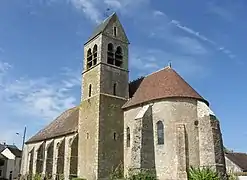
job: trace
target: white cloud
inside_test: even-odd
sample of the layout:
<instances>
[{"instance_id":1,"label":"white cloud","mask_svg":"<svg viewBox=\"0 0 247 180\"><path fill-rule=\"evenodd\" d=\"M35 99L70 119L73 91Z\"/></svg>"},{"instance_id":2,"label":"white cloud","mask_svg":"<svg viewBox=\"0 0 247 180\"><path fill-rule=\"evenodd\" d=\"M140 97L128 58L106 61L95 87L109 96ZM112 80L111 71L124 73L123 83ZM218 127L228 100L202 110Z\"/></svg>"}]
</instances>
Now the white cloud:
<instances>
[{"instance_id":1,"label":"white cloud","mask_svg":"<svg viewBox=\"0 0 247 180\"><path fill-rule=\"evenodd\" d=\"M208 62L203 59L209 56L204 57L203 55L202 57L183 55L185 54L180 54L176 52L169 52L159 49L150 49L146 50L145 48L135 48L135 46L132 50L130 58L130 68L134 70L129 72L137 72L139 77L140 76L147 75L153 72L163 68L167 66L171 62L173 66L180 73L185 77L188 78L194 78L196 74L196 78L200 79L205 77L209 75L210 71L205 64Z\"/></svg>"},{"instance_id":2,"label":"white cloud","mask_svg":"<svg viewBox=\"0 0 247 180\"><path fill-rule=\"evenodd\" d=\"M80 94L76 95L74 92L76 88L80 89L81 80L80 77L80 71L73 71L66 68L62 70L58 77L50 77L28 78L26 77L16 78L12 71L15 68L5 62L0 61L0 100L1 102L0 107L1 121L2 127L0 127L1 132L1 136L0 141L14 142L15 135L15 131L20 131L25 124L29 124L33 127L37 126L39 127L45 125L59 115L63 111L76 105L80 100Z\"/></svg>"},{"instance_id":3,"label":"white cloud","mask_svg":"<svg viewBox=\"0 0 247 180\"><path fill-rule=\"evenodd\" d=\"M164 16L166 15L162 12L158 10L156 10L153 12L154 16Z\"/></svg>"},{"instance_id":4,"label":"white cloud","mask_svg":"<svg viewBox=\"0 0 247 180\"><path fill-rule=\"evenodd\" d=\"M209 52L208 51L200 42L193 38L185 37L177 37L173 40L181 46L180 48L180 52L181 51L187 54L196 55L205 55Z\"/></svg>"},{"instance_id":5,"label":"white cloud","mask_svg":"<svg viewBox=\"0 0 247 180\"><path fill-rule=\"evenodd\" d=\"M71 3L78 9L82 10L85 14L88 17L93 21L97 23L100 23L101 19L102 21L102 16L100 11L98 7L96 5L100 2L96 0L71 0Z\"/></svg>"},{"instance_id":6,"label":"white cloud","mask_svg":"<svg viewBox=\"0 0 247 180\"><path fill-rule=\"evenodd\" d=\"M225 47L220 47L222 46L212 40L202 35L198 32L188 27L181 25L181 23L179 21L175 20L171 20L170 24L171 23L174 24L176 27L196 37L205 42L207 42L212 45L218 50L219 50L223 53L227 55L228 57L232 59L236 57L236 55L234 55L231 51L226 49Z\"/></svg>"},{"instance_id":7,"label":"white cloud","mask_svg":"<svg viewBox=\"0 0 247 180\"><path fill-rule=\"evenodd\" d=\"M149 3L149 0L134 0L136 1L130 0L69 0L76 8L82 10L86 16L90 18L93 22L97 23L97 24L101 22L105 16L106 11L109 7L110 11L116 11L120 12L125 13L125 15L129 14L133 9L138 8L139 4L143 5Z\"/></svg>"},{"instance_id":8,"label":"white cloud","mask_svg":"<svg viewBox=\"0 0 247 180\"><path fill-rule=\"evenodd\" d=\"M215 45L216 43L208 38L202 35L198 32L197 32L190 28L185 26L181 25L179 21L175 20L171 20L170 24L171 23L175 25L175 26L188 33L195 36L200 39L204 41L212 44Z\"/></svg>"},{"instance_id":9,"label":"white cloud","mask_svg":"<svg viewBox=\"0 0 247 180\"><path fill-rule=\"evenodd\" d=\"M227 7L223 7L215 4L213 3L209 3L208 5L208 9L210 13L214 14L229 22L233 21L234 17L234 15L230 10L229 11Z\"/></svg>"}]
</instances>

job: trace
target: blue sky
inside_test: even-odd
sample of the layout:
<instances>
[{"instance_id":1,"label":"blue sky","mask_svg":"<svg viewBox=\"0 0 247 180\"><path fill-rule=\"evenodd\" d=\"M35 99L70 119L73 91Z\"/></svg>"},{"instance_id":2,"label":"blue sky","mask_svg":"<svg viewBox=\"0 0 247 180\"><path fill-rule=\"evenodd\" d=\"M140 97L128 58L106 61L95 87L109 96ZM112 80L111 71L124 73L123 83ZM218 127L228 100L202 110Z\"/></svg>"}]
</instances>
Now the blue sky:
<instances>
[{"instance_id":1,"label":"blue sky","mask_svg":"<svg viewBox=\"0 0 247 180\"><path fill-rule=\"evenodd\" d=\"M247 85L246 81L247 73L246 51L247 41L247 28L246 24L247 18L247 2L243 0L232 1L228 0L220 1L212 0L208 1L196 0L185 1L175 0L90 0L22 0L18 1L0 0L0 98L1 130L0 142L6 141L10 144L21 145L21 137L14 134L18 132L22 133L24 126L28 126L27 136L29 137L46 125L60 113L70 107L80 103L80 74L82 70L83 56L83 45L97 24L104 19L104 13L107 8L117 12L131 43L130 48L130 78L134 79L142 75L146 75L163 67L171 60L173 68L189 82L201 95L209 101L212 108L220 120L225 146L236 151L247 152L247 146L245 142L247 135L246 107L247 95Z\"/></svg>"}]
</instances>

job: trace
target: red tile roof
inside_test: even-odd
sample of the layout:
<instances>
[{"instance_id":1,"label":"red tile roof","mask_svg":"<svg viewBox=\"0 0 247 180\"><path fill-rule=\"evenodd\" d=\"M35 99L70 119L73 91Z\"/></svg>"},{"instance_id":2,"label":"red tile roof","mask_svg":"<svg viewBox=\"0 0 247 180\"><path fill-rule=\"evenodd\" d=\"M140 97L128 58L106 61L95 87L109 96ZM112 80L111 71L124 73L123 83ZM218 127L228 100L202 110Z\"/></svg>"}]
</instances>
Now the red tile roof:
<instances>
[{"instance_id":1,"label":"red tile roof","mask_svg":"<svg viewBox=\"0 0 247 180\"><path fill-rule=\"evenodd\" d=\"M179 97L188 98L192 98L197 99L203 101L208 104L208 102L193 89L176 71L169 67L166 67L166 68L151 74L144 78L141 82L138 88L134 94L132 98L131 98L124 104L123 108L126 108L141 104L150 101L165 98Z\"/></svg>"}]
</instances>

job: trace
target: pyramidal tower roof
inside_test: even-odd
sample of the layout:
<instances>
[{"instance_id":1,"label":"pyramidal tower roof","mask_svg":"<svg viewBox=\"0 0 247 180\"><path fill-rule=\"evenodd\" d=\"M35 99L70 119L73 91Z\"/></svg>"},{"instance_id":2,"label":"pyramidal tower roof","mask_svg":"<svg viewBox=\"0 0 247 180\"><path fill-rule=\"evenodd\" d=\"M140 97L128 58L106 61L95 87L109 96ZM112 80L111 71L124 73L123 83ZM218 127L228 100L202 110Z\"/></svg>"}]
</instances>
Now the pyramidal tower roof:
<instances>
[{"instance_id":1,"label":"pyramidal tower roof","mask_svg":"<svg viewBox=\"0 0 247 180\"><path fill-rule=\"evenodd\" d=\"M114 13L113 13L99 24L94 30L92 34L89 38L85 44L86 44L92 40L93 39L100 34L104 32L104 31L110 23L115 21L119 21L118 17L115 11Z\"/></svg>"},{"instance_id":2,"label":"pyramidal tower roof","mask_svg":"<svg viewBox=\"0 0 247 180\"><path fill-rule=\"evenodd\" d=\"M170 67L169 66L164 68L145 77L131 99L130 99L124 104L123 108L127 108L133 106L142 104L151 101L166 98L191 98L203 101L204 102L208 105L208 102L193 89L177 72Z\"/></svg>"}]
</instances>

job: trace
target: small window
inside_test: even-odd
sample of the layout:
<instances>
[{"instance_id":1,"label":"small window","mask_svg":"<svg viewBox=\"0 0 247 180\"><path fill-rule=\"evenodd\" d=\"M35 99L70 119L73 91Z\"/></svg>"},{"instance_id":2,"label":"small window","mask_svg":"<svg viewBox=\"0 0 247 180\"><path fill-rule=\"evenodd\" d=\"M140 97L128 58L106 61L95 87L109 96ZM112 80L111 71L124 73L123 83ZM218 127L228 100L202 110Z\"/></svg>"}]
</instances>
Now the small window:
<instances>
[{"instance_id":1,"label":"small window","mask_svg":"<svg viewBox=\"0 0 247 180\"><path fill-rule=\"evenodd\" d=\"M117 133L115 131L113 135L114 140L117 140Z\"/></svg>"},{"instance_id":2,"label":"small window","mask_svg":"<svg viewBox=\"0 0 247 180\"><path fill-rule=\"evenodd\" d=\"M164 144L164 127L162 121L158 121L157 124L157 134L158 144Z\"/></svg>"},{"instance_id":3,"label":"small window","mask_svg":"<svg viewBox=\"0 0 247 180\"><path fill-rule=\"evenodd\" d=\"M114 27L114 32L113 33L116 38L117 35L117 27Z\"/></svg>"},{"instance_id":4,"label":"small window","mask_svg":"<svg viewBox=\"0 0 247 180\"><path fill-rule=\"evenodd\" d=\"M130 128L128 126L126 132L127 130L127 147L130 147Z\"/></svg>"},{"instance_id":5,"label":"small window","mask_svg":"<svg viewBox=\"0 0 247 180\"><path fill-rule=\"evenodd\" d=\"M116 96L116 91L117 85L118 84L114 83L113 88L113 95Z\"/></svg>"},{"instance_id":6,"label":"small window","mask_svg":"<svg viewBox=\"0 0 247 180\"><path fill-rule=\"evenodd\" d=\"M87 139L89 139L89 133L87 133L86 136Z\"/></svg>"},{"instance_id":7,"label":"small window","mask_svg":"<svg viewBox=\"0 0 247 180\"><path fill-rule=\"evenodd\" d=\"M199 123L197 119L195 122L194 120L194 125L197 126L198 126Z\"/></svg>"},{"instance_id":8,"label":"small window","mask_svg":"<svg viewBox=\"0 0 247 180\"><path fill-rule=\"evenodd\" d=\"M89 87L89 91L88 96L91 97L92 93L92 85L90 83Z\"/></svg>"}]
</instances>

